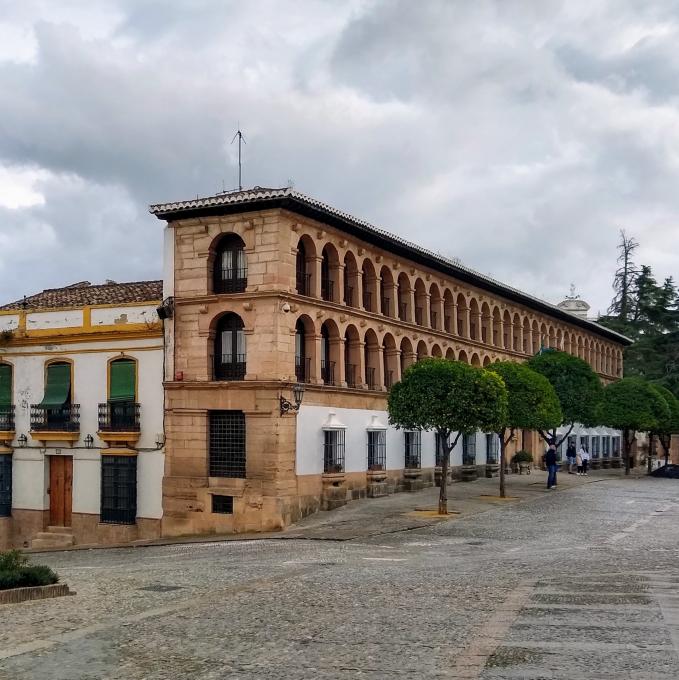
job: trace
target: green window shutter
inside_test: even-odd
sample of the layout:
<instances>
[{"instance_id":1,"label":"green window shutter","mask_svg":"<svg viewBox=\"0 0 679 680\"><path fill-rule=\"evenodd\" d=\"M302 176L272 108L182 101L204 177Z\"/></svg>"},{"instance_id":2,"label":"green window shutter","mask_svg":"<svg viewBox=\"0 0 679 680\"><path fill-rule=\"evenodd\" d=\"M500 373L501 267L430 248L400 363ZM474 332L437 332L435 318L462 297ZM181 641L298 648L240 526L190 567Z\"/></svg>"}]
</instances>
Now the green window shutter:
<instances>
[{"instance_id":1,"label":"green window shutter","mask_svg":"<svg viewBox=\"0 0 679 680\"><path fill-rule=\"evenodd\" d=\"M110 379L109 402L135 402L135 397L136 367L135 362L128 360L118 360L110 363Z\"/></svg>"},{"instance_id":2,"label":"green window shutter","mask_svg":"<svg viewBox=\"0 0 679 680\"><path fill-rule=\"evenodd\" d=\"M43 399L38 406L46 408L57 408L62 406L69 401L71 386L71 368L69 364L52 364L47 367L47 382Z\"/></svg>"},{"instance_id":3,"label":"green window shutter","mask_svg":"<svg viewBox=\"0 0 679 680\"><path fill-rule=\"evenodd\" d=\"M12 367L7 364L0 364L0 406L9 406L12 402Z\"/></svg>"}]
</instances>

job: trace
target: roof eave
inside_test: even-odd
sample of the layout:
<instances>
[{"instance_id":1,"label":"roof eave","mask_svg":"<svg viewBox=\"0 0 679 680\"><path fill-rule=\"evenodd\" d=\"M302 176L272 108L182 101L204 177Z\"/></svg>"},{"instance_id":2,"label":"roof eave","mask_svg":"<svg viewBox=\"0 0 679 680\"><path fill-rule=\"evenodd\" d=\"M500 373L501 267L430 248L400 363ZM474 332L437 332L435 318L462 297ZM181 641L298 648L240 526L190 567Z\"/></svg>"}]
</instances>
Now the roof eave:
<instances>
[{"instance_id":1,"label":"roof eave","mask_svg":"<svg viewBox=\"0 0 679 680\"><path fill-rule=\"evenodd\" d=\"M485 277L477 272L456 265L431 253L425 253L388 234L366 226L357 220L353 220L343 214L337 214L324 209L321 205L310 204L294 194L289 194L281 196L258 197L246 201L206 206L188 206L162 209L163 204L150 206L150 212L161 220L170 221L282 208L339 228L368 242L391 251L408 259L505 298L560 319L569 323L589 330L623 345L632 345L632 340L594 322L579 317L557 307Z\"/></svg>"}]
</instances>

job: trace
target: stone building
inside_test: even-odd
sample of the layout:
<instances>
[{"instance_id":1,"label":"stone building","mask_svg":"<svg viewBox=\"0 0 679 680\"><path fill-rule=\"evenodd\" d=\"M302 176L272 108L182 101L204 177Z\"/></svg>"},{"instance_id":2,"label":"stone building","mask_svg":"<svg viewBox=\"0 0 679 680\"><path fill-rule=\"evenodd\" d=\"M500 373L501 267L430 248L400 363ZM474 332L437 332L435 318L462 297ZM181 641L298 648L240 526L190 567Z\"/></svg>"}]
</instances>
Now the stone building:
<instances>
[{"instance_id":1,"label":"stone building","mask_svg":"<svg viewBox=\"0 0 679 680\"><path fill-rule=\"evenodd\" d=\"M159 536L162 512L163 442L163 331L156 310L161 301L161 281L144 282L96 285L86 282L49 290L0 307L0 547L60 547L69 545L125 542Z\"/></svg>"},{"instance_id":2,"label":"stone building","mask_svg":"<svg viewBox=\"0 0 679 680\"><path fill-rule=\"evenodd\" d=\"M332 507L348 499L421 486L435 479L437 446L433 433L397 431L387 425L386 393L408 365L427 355L454 358L479 366L506 359L520 361L545 348L558 348L587 360L605 382L621 376L624 337L370 225L293 190L256 188L206 198L151 206L151 212L166 223L164 296L174 298L174 317L166 323L166 447L162 531L164 535L278 529L322 507ZM490 434L462 438L452 457L456 475L497 468L497 440ZM515 447L536 448L535 433L518 434Z\"/></svg>"}]
</instances>

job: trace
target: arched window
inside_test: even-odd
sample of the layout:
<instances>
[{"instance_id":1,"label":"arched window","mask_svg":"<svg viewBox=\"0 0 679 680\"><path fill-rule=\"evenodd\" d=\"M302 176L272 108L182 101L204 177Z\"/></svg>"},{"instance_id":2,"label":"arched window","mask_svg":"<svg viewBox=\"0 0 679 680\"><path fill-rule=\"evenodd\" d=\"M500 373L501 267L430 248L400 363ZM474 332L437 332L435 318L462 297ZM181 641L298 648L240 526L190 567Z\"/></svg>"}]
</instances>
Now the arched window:
<instances>
[{"instance_id":1,"label":"arched window","mask_svg":"<svg viewBox=\"0 0 679 680\"><path fill-rule=\"evenodd\" d=\"M12 392L13 380L13 376L12 365L0 362L0 431L9 432L14 431L14 409Z\"/></svg>"},{"instance_id":2,"label":"arched window","mask_svg":"<svg viewBox=\"0 0 679 680\"><path fill-rule=\"evenodd\" d=\"M215 255L213 273L213 289L215 293L236 293L245 291L247 284L247 263L242 239L237 234L227 234L220 238L215 249Z\"/></svg>"},{"instance_id":3,"label":"arched window","mask_svg":"<svg viewBox=\"0 0 679 680\"><path fill-rule=\"evenodd\" d=\"M296 290L299 295L312 296L312 291L311 274L308 270L307 262L308 258L307 248L302 238L297 245L296 262Z\"/></svg>"},{"instance_id":4,"label":"arched window","mask_svg":"<svg viewBox=\"0 0 679 680\"><path fill-rule=\"evenodd\" d=\"M104 404L99 404L99 431L138 431L140 426L139 415L139 405L136 401L137 363L132 359L125 357L109 362L108 391L108 401Z\"/></svg>"},{"instance_id":5,"label":"arched window","mask_svg":"<svg viewBox=\"0 0 679 680\"><path fill-rule=\"evenodd\" d=\"M338 339L338 332L336 327L330 328L330 322L325 322L321 327L321 377L325 385L335 385L335 367L337 363ZM334 344L331 344L331 337L333 338Z\"/></svg>"},{"instance_id":6,"label":"arched window","mask_svg":"<svg viewBox=\"0 0 679 680\"><path fill-rule=\"evenodd\" d=\"M297 321L295 328L295 371L297 382L309 382L310 370L310 361L306 351L305 326L301 319Z\"/></svg>"},{"instance_id":7,"label":"arched window","mask_svg":"<svg viewBox=\"0 0 679 680\"><path fill-rule=\"evenodd\" d=\"M214 352L214 379L219 380L243 380L246 372L246 351L245 338L242 319L234 313L228 313L219 319L216 329Z\"/></svg>"}]
</instances>

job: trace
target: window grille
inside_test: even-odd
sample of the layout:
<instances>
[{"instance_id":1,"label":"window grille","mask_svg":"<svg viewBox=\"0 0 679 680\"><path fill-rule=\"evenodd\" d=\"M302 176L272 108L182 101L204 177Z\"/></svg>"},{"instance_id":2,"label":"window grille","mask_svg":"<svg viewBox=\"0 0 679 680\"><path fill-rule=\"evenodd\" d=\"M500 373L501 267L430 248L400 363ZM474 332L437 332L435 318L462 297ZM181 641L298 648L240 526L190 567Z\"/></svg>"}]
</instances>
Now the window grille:
<instances>
[{"instance_id":1,"label":"window grille","mask_svg":"<svg viewBox=\"0 0 679 680\"><path fill-rule=\"evenodd\" d=\"M499 439L496 433L486 433L486 460L487 464L498 464L499 460Z\"/></svg>"},{"instance_id":2,"label":"window grille","mask_svg":"<svg viewBox=\"0 0 679 680\"><path fill-rule=\"evenodd\" d=\"M610 456L611 438L608 436L604 436L602 439L602 457L609 458Z\"/></svg>"},{"instance_id":3,"label":"window grille","mask_svg":"<svg viewBox=\"0 0 679 680\"><path fill-rule=\"evenodd\" d=\"M462 442L463 446L462 459L463 465L476 465L476 438L475 434L463 434Z\"/></svg>"},{"instance_id":4,"label":"window grille","mask_svg":"<svg viewBox=\"0 0 679 680\"><path fill-rule=\"evenodd\" d=\"M345 452L345 431L343 430L324 430L324 473L339 473L344 472Z\"/></svg>"},{"instance_id":5,"label":"window grille","mask_svg":"<svg viewBox=\"0 0 679 680\"><path fill-rule=\"evenodd\" d=\"M304 245L301 241L298 246L296 257L296 290L300 295L311 296L311 274L307 273L306 252Z\"/></svg>"},{"instance_id":6,"label":"window grille","mask_svg":"<svg viewBox=\"0 0 679 680\"><path fill-rule=\"evenodd\" d=\"M599 458L600 454L600 437L594 435L591 439L591 452L592 458Z\"/></svg>"},{"instance_id":7,"label":"window grille","mask_svg":"<svg viewBox=\"0 0 679 680\"><path fill-rule=\"evenodd\" d=\"M103 455L101 459L101 506L100 519L101 523L126 524L134 524L136 520L137 504L137 456L125 456Z\"/></svg>"},{"instance_id":8,"label":"window grille","mask_svg":"<svg viewBox=\"0 0 679 680\"><path fill-rule=\"evenodd\" d=\"M437 431L435 434L435 465L438 467L442 467L444 458L443 439Z\"/></svg>"},{"instance_id":9,"label":"window grille","mask_svg":"<svg viewBox=\"0 0 679 680\"><path fill-rule=\"evenodd\" d=\"M246 478L246 438L245 415L240 411L209 411L209 477L219 477Z\"/></svg>"},{"instance_id":10,"label":"window grille","mask_svg":"<svg viewBox=\"0 0 679 680\"><path fill-rule=\"evenodd\" d=\"M321 374L323 382L327 385L335 385L335 362L325 359L321 359Z\"/></svg>"},{"instance_id":11,"label":"window grille","mask_svg":"<svg viewBox=\"0 0 679 680\"><path fill-rule=\"evenodd\" d=\"M611 438L611 449L612 457L620 457L621 447L621 440L620 436L615 436Z\"/></svg>"},{"instance_id":12,"label":"window grille","mask_svg":"<svg viewBox=\"0 0 679 680\"><path fill-rule=\"evenodd\" d=\"M76 432L80 431L79 410L80 404L66 404L62 406L47 408L37 404L32 404L30 418L32 431L43 431L50 430L64 432Z\"/></svg>"},{"instance_id":13,"label":"window grille","mask_svg":"<svg viewBox=\"0 0 679 680\"><path fill-rule=\"evenodd\" d=\"M364 310L368 311L372 311L372 292L364 290L362 294L363 300L363 306Z\"/></svg>"},{"instance_id":14,"label":"window grille","mask_svg":"<svg viewBox=\"0 0 679 680\"><path fill-rule=\"evenodd\" d=\"M584 448L585 450L589 452L590 448L589 447L589 436L580 436L579 440L580 442L580 447Z\"/></svg>"},{"instance_id":15,"label":"window grille","mask_svg":"<svg viewBox=\"0 0 679 680\"><path fill-rule=\"evenodd\" d=\"M344 301L347 306L353 306L353 289L345 280L344 291Z\"/></svg>"},{"instance_id":16,"label":"window grille","mask_svg":"<svg viewBox=\"0 0 679 680\"><path fill-rule=\"evenodd\" d=\"M368 470L378 471L386 469L386 431L383 430L379 431L368 431Z\"/></svg>"},{"instance_id":17,"label":"window grille","mask_svg":"<svg viewBox=\"0 0 679 680\"><path fill-rule=\"evenodd\" d=\"M12 456L8 454L2 454L0 457L0 517L7 517L11 516L12 493Z\"/></svg>"},{"instance_id":18,"label":"window grille","mask_svg":"<svg viewBox=\"0 0 679 680\"><path fill-rule=\"evenodd\" d=\"M432 328L436 329L438 328L437 321L437 312L432 310L430 310L430 318L431 324L430 324Z\"/></svg>"},{"instance_id":19,"label":"window grille","mask_svg":"<svg viewBox=\"0 0 679 680\"><path fill-rule=\"evenodd\" d=\"M417 325L423 325L423 308L421 307L416 307L415 310L415 321Z\"/></svg>"},{"instance_id":20,"label":"window grille","mask_svg":"<svg viewBox=\"0 0 679 680\"><path fill-rule=\"evenodd\" d=\"M345 374L346 382L348 387L356 387L356 365L347 363L345 365Z\"/></svg>"},{"instance_id":21,"label":"window grille","mask_svg":"<svg viewBox=\"0 0 679 680\"><path fill-rule=\"evenodd\" d=\"M421 431L408 431L404 433L405 455L405 469L417 469L421 468Z\"/></svg>"},{"instance_id":22,"label":"window grille","mask_svg":"<svg viewBox=\"0 0 679 680\"><path fill-rule=\"evenodd\" d=\"M400 302L399 305L399 319L406 321L407 319L407 311L408 305L404 302Z\"/></svg>"},{"instance_id":23,"label":"window grille","mask_svg":"<svg viewBox=\"0 0 679 680\"><path fill-rule=\"evenodd\" d=\"M212 495L212 513L219 514L233 514L233 496L216 495Z\"/></svg>"},{"instance_id":24,"label":"window grille","mask_svg":"<svg viewBox=\"0 0 679 680\"><path fill-rule=\"evenodd\" d=\"M387 316L391 316L390 305L390 298L386 297L381 297L381 311L383 315Z\"/></svg>"},{"instance_id":25,"label":"window grille","mask_svg":"<svg viewBox=\"0 0 679 680\"><path fill-rule=\"evenodd\" d=\"M369 389L373 390L377 389L376 378L376 371L375 367L366 366L366 383Z\"/></svg>"}]
</instances>

